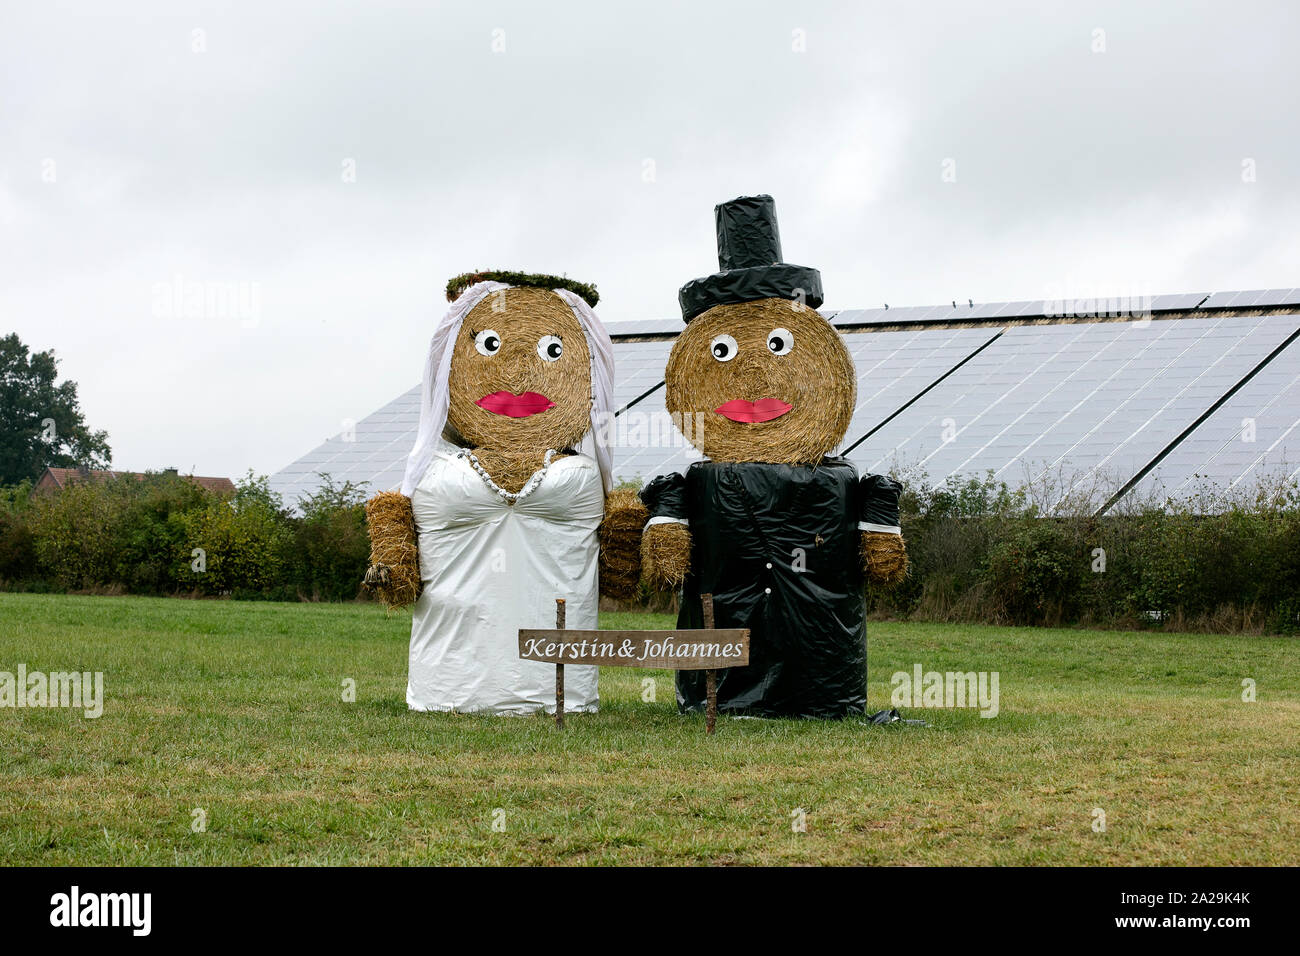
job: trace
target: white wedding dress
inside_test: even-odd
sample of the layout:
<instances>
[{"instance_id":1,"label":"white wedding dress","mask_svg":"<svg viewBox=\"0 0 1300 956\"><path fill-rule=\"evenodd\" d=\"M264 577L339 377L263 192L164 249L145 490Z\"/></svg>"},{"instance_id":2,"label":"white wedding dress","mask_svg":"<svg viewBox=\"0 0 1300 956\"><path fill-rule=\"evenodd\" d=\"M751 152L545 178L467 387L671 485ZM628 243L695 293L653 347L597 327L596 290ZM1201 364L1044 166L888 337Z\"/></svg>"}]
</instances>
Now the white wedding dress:
<instances>
[{"instance_id":1,"label":"white wedding dress","mask_svg":"<svg viewBox=\"0 0 1300 956\"><path fill-rule=\"evenodd\" d=\"M406 703L413 710L522 715L555 708L555 665L518 658L518 630L556 626L556 598L566 599L566 627L591 630L598 626L598 527L603 517L604 496L600 473L593 459L580 454L554 460L535 491L513 506L488 487L466 458L456 458L456 448L443 442L411 498L417 531L423 591L413 610ZM598 709L597 666L568 665L565 669L565 712L594 712Z\"/></svg>"}]
</instances>

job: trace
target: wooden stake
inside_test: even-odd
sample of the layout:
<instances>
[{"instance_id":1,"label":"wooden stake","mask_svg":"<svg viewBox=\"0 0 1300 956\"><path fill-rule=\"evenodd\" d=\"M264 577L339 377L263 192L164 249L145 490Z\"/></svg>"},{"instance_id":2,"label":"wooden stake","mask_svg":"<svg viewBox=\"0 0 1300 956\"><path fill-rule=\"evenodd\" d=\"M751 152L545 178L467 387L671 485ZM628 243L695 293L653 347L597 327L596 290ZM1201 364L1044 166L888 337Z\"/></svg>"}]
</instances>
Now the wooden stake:
<instances>
[{"instance_id":1,"label":"wooden stake","mask_svg":"<svg viewBox=\"0 0 1300 956\"><path fill-rule=\"evenodd\" d=\"M706 734L713 735L715 731L717 712L717 693L716 670L711 668L706 670ZM704 628L709 629L714 629L714 619L713 596L710 592L701 595Z\"/></svg>"},{"instance_id":2,"label":"wooden stake","mask_svg":"<svg viewBox=\"0 0 1300 956\"><path fill-rule=\"evenodd\" d=\"M564 729L564 710L565 706L564 685L564 663L556 663L556 698L555 721L558 729ZM556 629L561 630L566 629L566 604L565 599L556 599Z\"/></svg>"}]
</instances>

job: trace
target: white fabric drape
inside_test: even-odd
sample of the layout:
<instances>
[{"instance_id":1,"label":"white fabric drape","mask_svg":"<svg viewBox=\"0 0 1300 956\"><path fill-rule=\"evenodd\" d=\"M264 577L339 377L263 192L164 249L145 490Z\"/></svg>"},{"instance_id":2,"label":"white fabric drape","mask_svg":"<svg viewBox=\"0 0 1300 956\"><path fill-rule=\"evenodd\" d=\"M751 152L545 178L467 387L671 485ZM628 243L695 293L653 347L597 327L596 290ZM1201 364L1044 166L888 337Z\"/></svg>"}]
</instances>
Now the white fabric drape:
<instances>
[{"instance_id":1,"label":"white fabric drape","mask_svg":"<svg viewBox=\"0 0 1300 956\"><path fill-rule=\"evenodd\" d=\"M490 490L456 449L439 441L428 470L410 498L417 526L423 591L413 610L406 703L413 710L522 715L555 709L555 666L519 658L518 635L521 628L551 628L556 619L556 598L566 599L566 627L592 630L598 626L598 528L604 513L604 494L596 462L581 454L555 460L535 492L512 506ZM566 710L592 712L598 709L598 670L595 666L567 665L565 676Z\"/></svg>"},{"instance_id":2,"label":"white fabric drape","mask_svg":"<svg viewBox=\"0 0 1300 956\"><path fill-rule=\"evenodd\" d=\"M584 440L589 443L600 472L603 488L607 494L613 487L612 453L608 443L612 420L614 364L612 343L605 326L585 300L569 290L555 288L556 293L570 306L584 331L591 360L592 403L590 415L591 428Z\"/></svg>"},{"instance_id":3,"label":"white fabric drape","mask_svg":"<svg viewBox=\"0 0 1300 956\"><path fill-rule=\"evenodd\" d=\"M509 288L504 283L488 281L474 284L458 297L435 328L423 371L419 427L416 440L408 458L400 493L409 497L422 478L432 460L446 423L449 403L449 372L454 344L465 316L487 295L498 289Z\"/></svg>"},{"instance_id":4,"label":"white fabric drape","mask_svg":"<svg viewBox=\"0 0 1300 956\"><path fill-rule=\"evenodd\" d=\"M506 283L486 281L469 286L453 303L434 330L424 368L422 381L420 421L416 440L408 458L400 493L409 497L421 481L436 453L448 417L450 365L455 343L464 319L483 298L497 290L511 288ZM608 443L608 423L611 419L613 386L613 349L607 330L585 300L568 290L556 289L555 293L569 305L584 332L591 358L591 427L583 441L598 465L604 491L612 489L612 458Z\"/></svg>"}]
</instances>

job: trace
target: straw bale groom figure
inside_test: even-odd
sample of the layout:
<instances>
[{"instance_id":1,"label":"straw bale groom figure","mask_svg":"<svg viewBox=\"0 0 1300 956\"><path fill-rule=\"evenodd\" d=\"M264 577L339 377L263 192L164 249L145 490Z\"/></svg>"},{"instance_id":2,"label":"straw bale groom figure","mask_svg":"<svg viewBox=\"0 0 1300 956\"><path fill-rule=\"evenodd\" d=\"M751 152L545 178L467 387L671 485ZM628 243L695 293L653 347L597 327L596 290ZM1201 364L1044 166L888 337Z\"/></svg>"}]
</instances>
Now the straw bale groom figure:
<instances>
[{"instance_id":1,"label":"straw bale groom figure","mask_svg":"<svg viewBox=\"0 0 1300 956\"><path fill-rule=\"evenodd\" d=\"M381 493L366 503L372 550L366 582L390 608L414 603L409 659L407 705L416 710L517 714L554 710L554 667L518 658L518 629L554 627L557 597L565 599L568 628L596 628L598 587L615 597L630 594L639 579L639 535L646 511L632 492L611 492L610 453L606 443L614 364L609 336L591 307L597 300L595 288L553 276L492 272L459 276L447 285L451 307L435 328L424 368L419 429L400 491ZM594 711L598 705L596 666L571 666L566 674L566 711Z\"/></svg>"},{"instance_id":2,"label":"straw bale groom figure","mask_svg":"<svg viewBox=\"0 0 1300 956\"><path fill-rule=\"evenodd\" d=\"M739 715L836 718L866 712L866 647L862 580L896 584L906 573L906 552L898 524L899 483L879 475L861 479L850 461L829 455L843 439L855 407L856 368L838 332L814 309L823 302L819 271L783 262L772 197L743 197L716 207L720 273L687 283L678 294L686 327L674 344L665 372L667 409L683 423L686 436L706 457L681 473L656 478L640 493L651 514L642 539L643 570L651 585L684 587L678 627L701 627L701 593L712 593L717 627L748 627L751 632L750 665L722 671L718 684L719 710ZM677 701L685 712L704 707L704 678L698 671L677 673Z\"/></svg>"}]
</instances>

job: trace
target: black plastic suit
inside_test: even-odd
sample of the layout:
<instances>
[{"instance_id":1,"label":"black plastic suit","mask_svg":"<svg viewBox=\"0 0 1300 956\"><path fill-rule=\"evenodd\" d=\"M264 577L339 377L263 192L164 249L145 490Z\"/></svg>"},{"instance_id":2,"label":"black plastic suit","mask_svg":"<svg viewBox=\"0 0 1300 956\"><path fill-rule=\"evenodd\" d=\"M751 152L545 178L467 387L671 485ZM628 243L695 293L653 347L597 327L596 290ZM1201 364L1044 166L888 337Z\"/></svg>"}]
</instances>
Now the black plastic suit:
<instances>
[{"instance_id":1,"label":"black plastic suit","mask_svg":"<svg viewBox=\"0 0 1300 956\"><path fill-rule=\"evenodd\" d=\"M860 481L855 467L843 458L826 458L816 466L698 461L686 473L655 478L640 494L652 517L687 518L692 538L691 569L684 583L678 627L702 628L701 593L713 593L715 626L750 628L750 664L718 672L719 711L760 716L834 718L865 713L867 658L858 521L897 525L899 484L876 475ZM683 712L704 708L704 672L677 672L677 698Z\"/></svg>"}]
</instances>

